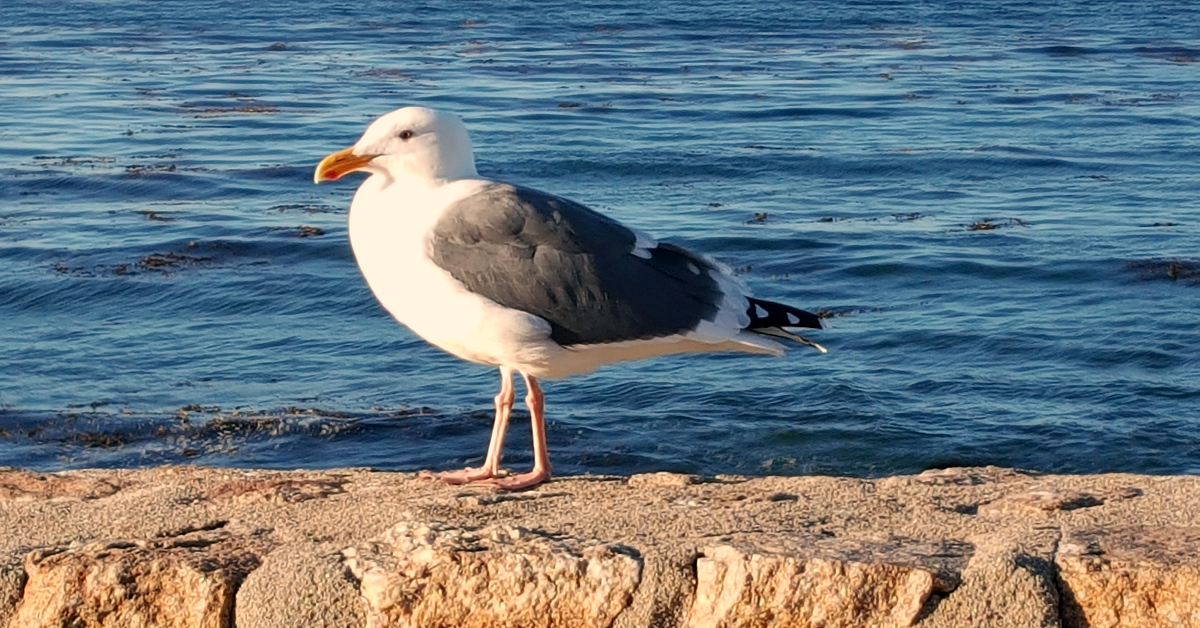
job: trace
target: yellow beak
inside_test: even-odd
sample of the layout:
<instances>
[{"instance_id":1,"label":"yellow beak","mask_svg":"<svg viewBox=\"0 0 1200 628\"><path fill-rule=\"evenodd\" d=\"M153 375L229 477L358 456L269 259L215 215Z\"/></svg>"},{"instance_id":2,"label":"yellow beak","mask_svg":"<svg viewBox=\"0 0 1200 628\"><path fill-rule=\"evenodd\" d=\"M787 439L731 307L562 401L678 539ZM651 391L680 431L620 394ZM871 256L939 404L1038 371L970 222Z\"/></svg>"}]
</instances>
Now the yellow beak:
<instances>
[{"instance_id":1,"label":"yellow beak","mask_svg":"<svg viewBox=\"0 0 1200 628\"><path fill-rule=\"evenodd\" d=\"M352 147L328 155L318 164L314 173L314 183L318 184L324 181L334 181L351 172L364 168L376 155L354 155Z\"/></svg>"}]
</instances>

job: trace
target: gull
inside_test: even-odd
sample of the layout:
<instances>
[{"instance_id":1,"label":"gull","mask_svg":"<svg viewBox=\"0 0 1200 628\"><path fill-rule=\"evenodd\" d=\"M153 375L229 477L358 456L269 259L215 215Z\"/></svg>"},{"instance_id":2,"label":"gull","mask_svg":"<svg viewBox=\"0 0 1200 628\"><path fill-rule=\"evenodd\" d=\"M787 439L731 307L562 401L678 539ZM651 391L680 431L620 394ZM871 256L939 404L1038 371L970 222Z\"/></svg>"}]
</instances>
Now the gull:
<instances>
[{"instance_id":1,"label":"gull","mask_svg":"<svg viewBox=\"0 0 1200 628\"><path fill-rule=\"evenodd\" d=\"M450 484L487 483L504 490L524 490L551 478L544 415L544 396L538 381L587 373L602 365L669 354L730 351L782 356L786 339L826 352L822 346L788 329L822 327L817 315L794 307L755 298L724 264L664 241L565 198L527 187L483 178L477 172L466 125L454 114L421 107L405 107L376 118L353 146L328 155L316 166L314 182L333 181L360 170L370 174L355 192L349 211L349 239L358 265L373 294L395 319L432 344L464 360L499 368L500 384L489 448L482 466L449 472L421 474ZM524 379L533 433L533 469L525 474L505 475L499 464L515 397L514 372Z\"/></svg>"}]
</instances>

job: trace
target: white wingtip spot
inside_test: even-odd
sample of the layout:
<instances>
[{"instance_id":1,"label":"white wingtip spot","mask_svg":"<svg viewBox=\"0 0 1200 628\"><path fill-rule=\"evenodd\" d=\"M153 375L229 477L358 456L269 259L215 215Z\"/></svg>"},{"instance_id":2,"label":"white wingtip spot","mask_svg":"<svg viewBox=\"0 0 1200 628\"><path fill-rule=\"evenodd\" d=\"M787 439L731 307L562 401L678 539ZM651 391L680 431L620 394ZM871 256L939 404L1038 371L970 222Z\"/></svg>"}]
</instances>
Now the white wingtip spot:
<instances>
[{"instance_id":1,"label":"white wingtip spot","mask_svg":"<svg viewBox=\"0 0 1200 628\"><path fill-rule=\"evenodd\" d=\"M692 273L697 275L700 274L700 268L693 263L688 262L687 267Z\"/></svg>"},{"instance_id":2,"label":"white wingtip spot","mask_svg":"<svg viewBox=\"0 0 1200 628\"><path fill-rule=\"evenodd\" d=\"M787 315L789 322L794 325L798 325L800 323L800 319L793 313L789 312Z\"/></svg>"},{"instance_id":3,"label":"white wingtip spot","mask_svg":"<svg viewBox=\"0 0 1200 628\"><path fill-rule=\"evenodd\" d=\"M630 228L635 237L634 247L630 253L636 256L645 259L651 259L652 255L650 251L658 246L658 242L655 238L644 232L638 229Z\"/></svg>"},{"instance_id":4,"label":"white wingtip spot","mask_svg":"<svg viewBox=\"0 0 1200 628\"><path fill-rule=\"evenodd\" d=\"M765 318L769 316L769 314L761 305L755 304L755 313L758 318Z\"/></svg>"}]
</instances>

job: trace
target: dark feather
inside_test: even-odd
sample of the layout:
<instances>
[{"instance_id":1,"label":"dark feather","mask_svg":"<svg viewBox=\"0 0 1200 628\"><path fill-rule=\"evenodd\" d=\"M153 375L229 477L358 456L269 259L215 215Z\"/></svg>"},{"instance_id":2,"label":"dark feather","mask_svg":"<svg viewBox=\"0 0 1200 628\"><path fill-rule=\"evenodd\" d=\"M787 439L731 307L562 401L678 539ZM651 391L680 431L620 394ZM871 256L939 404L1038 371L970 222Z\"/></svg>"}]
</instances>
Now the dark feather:
<instances>
[{"instance_id":1,"label":"dark feather","mask_svg":"<svg viewBox=\"0 0 1200 628\"><path fill-rule=\"evenodd\" d=\"M747 312L751 320L750 324L746 329L751 331L759 329L772 328L803 327L821 329L822 325L819 318L812 313L779 303L752 298L749 298L749 306Z\"/></svg>"},{"instance_id":2,"label":"dark feather","mask_svg":"<svg viewBox=\"0 0 1200 628\"><path fill-rule=\"evenodd\" d=\"M689 332L716 315L724 296L709 262L678 246L662 243L647 252L648 258L632 254L637 235L615 221L578 203L531 189L502 184L494 184L448 208L432 230L427 249L430 259L469 289L501 305L541 317L551 325L551 339L564 346L607 343L669 336Z\"/></svg>"}]
</instances>

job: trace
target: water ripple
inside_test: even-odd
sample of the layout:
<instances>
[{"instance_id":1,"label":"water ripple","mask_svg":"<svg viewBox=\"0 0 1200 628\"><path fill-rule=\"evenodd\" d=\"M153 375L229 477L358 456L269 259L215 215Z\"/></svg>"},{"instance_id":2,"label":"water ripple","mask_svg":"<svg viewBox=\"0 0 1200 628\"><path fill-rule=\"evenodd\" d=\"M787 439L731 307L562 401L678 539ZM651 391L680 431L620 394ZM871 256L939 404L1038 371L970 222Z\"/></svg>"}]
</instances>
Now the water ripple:
<instances>
[{"instance_id":1,"label":"water ripple","mask_svg":"<svg viewBox=\"0 0 1200 628\"><path fill-rule=\"evenodd\" d=\"M466 4L418 2L399 15L385 3L289 3L287 12L263 4L203 1L177 5L65 2L49 14L41 3L13 0L0 27L0 78L5 96L0 124L0 380L0 463L45 469L191 462L276 467L447 468L478 461L487 442L496 375L433 349L391 321L359 277L346 238L345 215L352 185L312 187L312 167L322 156L350 144L372 116L404 104L428 104L460 112L471 127L482 173L560 193L725 262L760 295L824 312L826 356L797 351L781 361L730 355L681 356L619 366L564 382L548 382L551 444L558 472L824 473L878 475L952 464L998 464L1051 471L1197 472L1200 436L1192 408L1200 394L1197 180L1197 49L1178 33L1197 29L1196 11L1105 2L1087 11L1046 3L817 2L750 5L726 2ZM530 438L523 409L514 421L508 463L528 465Z\"/></svg>"}]
</instances>

